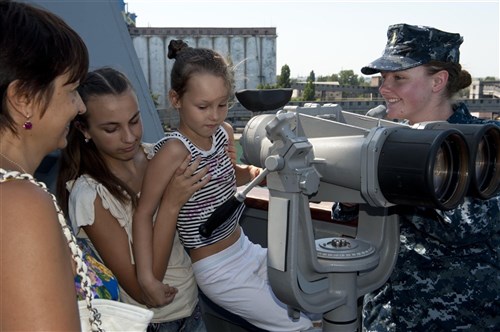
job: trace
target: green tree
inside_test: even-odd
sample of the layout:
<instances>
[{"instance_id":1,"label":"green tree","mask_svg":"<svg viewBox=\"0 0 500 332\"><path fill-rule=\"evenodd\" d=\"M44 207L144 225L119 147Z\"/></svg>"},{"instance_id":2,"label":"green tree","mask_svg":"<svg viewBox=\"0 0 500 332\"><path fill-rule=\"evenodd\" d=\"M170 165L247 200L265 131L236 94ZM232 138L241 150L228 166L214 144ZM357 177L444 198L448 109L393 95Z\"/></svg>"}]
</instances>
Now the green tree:
<instances>
[{"instance_id":1,"label":"green tree","mask_svg":"<svg viewBox=\"0 0 500 332\"><path fill-rule=\"evenodd\" d=\"M363 77L359 77L358 82L360 83L357 85L362 86L369 86L369 84Z\"/></svg>"},{"instance_id":2,"label":"green tree","mask_svg":"<svg viewBox=\"0 0 500 332\"><path fill-rule=\"evenodd\" d=\"M279 88L289 88L291 87L290 74L290 69L288 65L286 64L284 65L283 65L281 69L281 73L278 77L277 86Z\"/></svg>"},{"instance_id":3,"label":"green tree","mask_svg":"<svg viewBox=\"0 0 500 332\"><path fill-rule=\"evenodd\" d=\"M318 82L338 82L339 80L339 78L337 74L333 74L331 75L324 76L320 76L315 80Z\"/></svg>"},{"instance_id":4,"label":"green tree","mask_svg":"<svg viewBox=\"0 0 500 332\"><path fill-rule=\"evenodd\" d=\"M303 93L302 97L303 101L311 101L315 100L315 89L314 84L312 81L308 81L304 87Z\"/></svg>"},{"instance_id":5,"label":"green tree","mask_svg":"<svg viewBox=\"0 0 500 332\"><path fill-rule=\"evenodd\" d=\"M354 74L353 70L341 70L338 75L339 79L339 84L341 85L345 85L358 86L359 82L358 75Z\"/></svg>"},{"instance_id":6,"label":"green tree","mask_svg":"<svg viewBox=\"0 0 500 332\"><path fill-rule=\"evenodd\" d=\"M315 76L315 74L313 70L312 70L309 75L307 79L308 83L309 81L314 82L316 81Z\"/></svg>"},{"instance_id":7,"label":"green tree","mask_svg":"<svg viewBox=\"0 0 500 332\"><path fill-rule=\"evenodd\" d=\"M304 101L311 101L315 100L315 88L314 84L315 80L315 75L314 71L311 71L311 72L307 79L307 82L304 88L303 92L303 96L302 96Z\"/></svg>"}]
</instances>

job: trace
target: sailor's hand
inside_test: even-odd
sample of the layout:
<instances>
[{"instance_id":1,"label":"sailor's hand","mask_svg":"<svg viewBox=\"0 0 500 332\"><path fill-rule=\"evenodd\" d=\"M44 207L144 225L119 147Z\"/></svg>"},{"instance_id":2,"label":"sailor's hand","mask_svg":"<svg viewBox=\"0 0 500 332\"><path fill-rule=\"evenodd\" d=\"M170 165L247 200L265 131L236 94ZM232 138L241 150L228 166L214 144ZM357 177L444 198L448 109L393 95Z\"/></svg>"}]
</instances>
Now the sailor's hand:
<instances>
[{"instance_id":1,"label":"sailor's hand","mask_svg":"<svg viewBox=\"0 0 500 332\"><path fill-rule=\"evenodd\" d=\"M359 209L359 205L355 203L338 202L334 202L332 208L331 219L336 222L344 223L349 222L356 222L358 219Z\"/></svg>"}]
</instances>

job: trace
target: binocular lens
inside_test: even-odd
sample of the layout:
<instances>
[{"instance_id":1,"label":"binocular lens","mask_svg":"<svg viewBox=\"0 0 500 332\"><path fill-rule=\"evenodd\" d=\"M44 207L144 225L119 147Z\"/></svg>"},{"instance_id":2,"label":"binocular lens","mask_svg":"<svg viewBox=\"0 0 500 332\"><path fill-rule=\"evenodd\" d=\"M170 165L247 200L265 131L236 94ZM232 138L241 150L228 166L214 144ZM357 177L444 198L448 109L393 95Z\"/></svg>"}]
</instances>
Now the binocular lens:
<instances>
[{"instance_id":1,"label":"binocular lens","mask_svg":"<svg viewBox=\"0 0 500 332\"><path fill-rule=\"evenodd\" d=\"M466 196L482 199L488 199L498 194L500 187L500 128L493 124L455 124L444 122L426 123L422 128L429 129L438 129L440 130L453 128L458 130L463 133L469 148L471 158L470 163L470 171L468 174L470 178L470 184Z\"/></svg>"},{"instance_id":2,"label":"binocular lens","mask_svg":"<svg viewBox=\"0 0 500 332\"><path fill-rule=\"evenodd\" d=\"M449 150L445 151L445 149L442 145L437 151L434 164L433 175L434 192L437 193L437 196L440 197L448 190L450 182L449 172L450 168L451 161L450 159Z\"/></svg>"},{"instance_id":3,"label":"binocular lens","mask_svg":"<svg viewBox=\"0 0 500 332\"><path fill-rule=\"evenodd\" d=\"M493 127L487 129L481 137L477 145L475 160L473 164L474 170L474 175L471 186L472 186L471 191L474 196L484 199L488 199L497 194L500 189L500 129Z\"/></svg>"},{"instance_id":4,"label":"binocular lens","mask_svg":"<svg viewBox=\"0 0 500 332\"><path fill-rule=\"evenodd\" d=\"M490 165L488 161L490 159L488 146L488 142L483 139L479 142L475 163L475 175L478 180L479 189L483 190L485 186L487 176L489 172Z\"/></svg>"}]
</instances>

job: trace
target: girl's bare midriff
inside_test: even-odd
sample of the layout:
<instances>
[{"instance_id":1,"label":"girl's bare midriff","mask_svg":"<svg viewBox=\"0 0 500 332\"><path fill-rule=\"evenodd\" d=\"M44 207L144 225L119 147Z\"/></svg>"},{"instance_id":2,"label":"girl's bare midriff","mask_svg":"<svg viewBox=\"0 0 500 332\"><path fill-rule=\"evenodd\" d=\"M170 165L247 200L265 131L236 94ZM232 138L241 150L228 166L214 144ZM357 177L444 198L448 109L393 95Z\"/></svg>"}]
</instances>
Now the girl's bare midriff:
<instances>
[{"instance_id":1,"label":"girl's bare midriff","mask_svg":"<svg viewBox=\"0 0 500 332\"><path fill-rule=\"evenodd\" d=\"M193 263L202 259L208 257L221 251L227 248L233 244L239 239L241 231L239 225L233 232L233 233L226 238L216 243L199 248L190 250L190 255L192 263Z\"/></svg>"}]
</instances>

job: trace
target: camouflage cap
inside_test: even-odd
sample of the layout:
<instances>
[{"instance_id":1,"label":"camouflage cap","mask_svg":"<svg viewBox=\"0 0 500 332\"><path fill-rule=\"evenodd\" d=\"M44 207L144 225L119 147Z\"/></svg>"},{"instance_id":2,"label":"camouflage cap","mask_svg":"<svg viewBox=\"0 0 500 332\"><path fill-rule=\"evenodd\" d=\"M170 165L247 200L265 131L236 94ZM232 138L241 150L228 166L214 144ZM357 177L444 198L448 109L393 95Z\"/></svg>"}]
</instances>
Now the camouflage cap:
<instances>
[{"instance_id":1,"label":"camouflage cap","mask_svg":"<svg viewBox=\"0 0 500 332\"><path fill-rule=\"evenodd\" d=\"M463 38L457 33L451 33L442 31L431 27L410 25L406 24L397 24L389 26L387 33L388 40L383 55L360 70L364 75L371 75L383 71L397 71L404 70L418 66L427 63L432 60L459 63L459 46L463 43Z\"/></svg>"}]
</instances>

